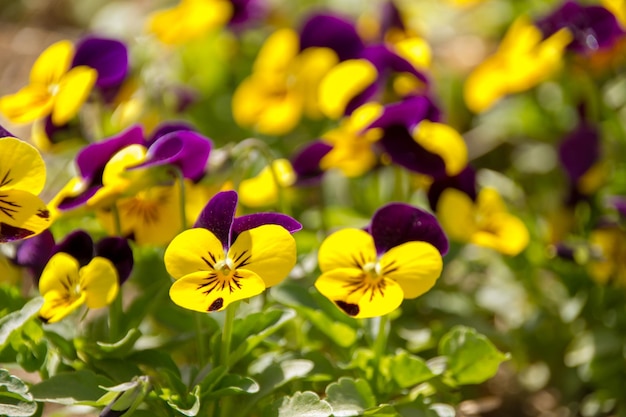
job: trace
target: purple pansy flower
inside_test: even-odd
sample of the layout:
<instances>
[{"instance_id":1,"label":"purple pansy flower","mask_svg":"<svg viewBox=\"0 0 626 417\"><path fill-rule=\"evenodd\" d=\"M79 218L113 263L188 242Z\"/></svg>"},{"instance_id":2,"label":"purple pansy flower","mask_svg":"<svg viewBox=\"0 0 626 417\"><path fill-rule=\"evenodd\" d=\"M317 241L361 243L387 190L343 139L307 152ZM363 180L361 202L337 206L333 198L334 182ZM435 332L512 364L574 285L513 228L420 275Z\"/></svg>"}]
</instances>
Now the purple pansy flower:
<instances>
[{"instance_id":1,"label":"purple pansy flower","mask_svg":"<svg viewBox=\"0 0 626 417\"><path fill-rule=\"evenodd\" d=\"M435 179L429 188L427 195L431 209L436 211L437 207L437 204L442 194L446 189L451 188L459 190L469 196L472 201L476 201L477 196L476 177L476 172L472 167L468 165L458 175L450 177L444 177Z\"/></svg>"},{"instance_id":2,"label":"purple pansy flower","mask_svg":"<svg viewBox=\"0 0 626 417\"><path fill-rule=\"evenodd\" d=\"M291 163L296 175L296 186L302 186L315 185L319 183L322 179L324 172L320 166L320 163L324 156L332 150L333 146L322 141L317 140L312 142L301 149L292 157Z\"/></svg>"},{"instance_id":3,"label":"purple pansy flower","mask_svg":"<svg viewBox=\"0 0 626 417\"><path fill-rule=\"evenodd\" d=\"M624 35L624 31L620 26L615 16L604 7L595 5L583 6L572 0L567 0L561 6L548 16L538 21L537 24L546 38L563 28L569 29L574 38L567 48L577 53L589 53L598 50L612 47L617 40Z\"/></svg>"},{"instance_id":4,"label":"purple pansy flower","mask_svg":"<svg viewBox=\"0 0 626 417\"><path fill-rule=\"evenodd\" d=\"M76 160L80 176L85 188L80 194L66 198L59 203L59 209L65 210L77 207L85 203L103 187L102 176L106 165L113 156L124 148L133 145L141 145L148 148L145 161L128 169L146 168L160 166L176 166L182 173L185 178L197 180L204 174L212 144L211 140L195 132L188 124L177 122L160 125L150 137L145 138L143 128L138 125L133 126L117 135L100 142L89 145L82 149L78 154Z\"/></svg>"},{"instance_id":5,"label":"purple pansy flower","mask_svg":"<svg viewBox=\"0 0 626 417\"><path fill-rule=\"evenodd\" d=\"M112 262L118 274L119 284L123 284L131 274L134 262L132 250L126 239L118 237L107 237L100 240L95 245L90 235L81 229L68 234L60 243L56 244L51 231L46 231L30 239L26 240L17 248L15 261L17 265L30 269L37 284L41 274L49 260L57 253L62 252L68 254L78 261L80 266L86 265L96 256L105 258Z\"/></svg>"}]
</instances>

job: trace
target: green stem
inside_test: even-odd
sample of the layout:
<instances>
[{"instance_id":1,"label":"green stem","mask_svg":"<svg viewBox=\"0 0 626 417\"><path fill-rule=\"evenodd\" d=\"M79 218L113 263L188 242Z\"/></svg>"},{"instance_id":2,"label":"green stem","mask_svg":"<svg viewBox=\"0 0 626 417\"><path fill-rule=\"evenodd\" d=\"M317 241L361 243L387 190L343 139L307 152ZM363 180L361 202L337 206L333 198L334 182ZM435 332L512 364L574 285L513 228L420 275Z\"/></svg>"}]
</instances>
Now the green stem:
<instances>
[{"instance_id":1,"label":"green stem","mask_svg":"<svg viewBox=\"0 0 626 417\"><path fill-rule=\"evenodd\" d=\"M378 331L373 343L374 361L374 379L375 387L378 393L384 390L385 383L382 379L381 366L381 360L385 353L388 339L388 324L389 322L388 315L375 318L378 320Z\"/></svg>"},{"instance_id":2,"label":"green stem","mask_svg":"<svg viewBox=\"0 0 626 417\"><path fill-rule=\"evenodd\" d=\"M224 326L222 332L220 353L219 360L220 364L230 368L230 352L234 322L236 311L238 306L238 302L234 302L226 308L225 314Z\"/></svg>"},{"instance_id":3,"label":"green stem","mask_svg":"<svg viewBox=\"0 0 626 417\"><path fill-rule=\"evenodd\" d=\"M119 323L121 322L121 318L123 314L123 308L122 304L123 294L122 286L120 284L117 296L109 306L108 312L109 312L108 322L109 326L109 339L112 343L118 340L119 330ZM114 230L115 236L122 237L121 218L116 202L114 202L111 208L114 221Z\"/></svg>"},{"instance_id":4,"label":"green stem","mask_svg":"<svg viewBox=\"0 0 626 417\"><path fill-rule=\"evenodd\" d=\"M175 176L178 182L180 187L179 194L179 212L181 224L181 231L185 231L187 227L186 210L186 196L185 179L181 169L177 167L172 167Z\"/></svg>"},{"instance_id":5,"label":"green stem","mask_svg":"<svg viewBox=\"0 0 626 417\"><path fill-rule=\"evenodd\" d=\"M112 214L114 222L114 232L115 236L119 236L120 237L122 236L121 217L115 201L111 207Z\"/></svg>"},{"instance_id":6,"label":"green stem","mask_svg":"<svg viewBox=\"0 0 626 417\"><path fill-rule=\"evenodd\" d=\"M197 342L198 356L199 366L202 367L204 366L206 357L205 352L205 348L203 330L202 313L198 313L194 314Z\"/></svg>"}]
</instances>

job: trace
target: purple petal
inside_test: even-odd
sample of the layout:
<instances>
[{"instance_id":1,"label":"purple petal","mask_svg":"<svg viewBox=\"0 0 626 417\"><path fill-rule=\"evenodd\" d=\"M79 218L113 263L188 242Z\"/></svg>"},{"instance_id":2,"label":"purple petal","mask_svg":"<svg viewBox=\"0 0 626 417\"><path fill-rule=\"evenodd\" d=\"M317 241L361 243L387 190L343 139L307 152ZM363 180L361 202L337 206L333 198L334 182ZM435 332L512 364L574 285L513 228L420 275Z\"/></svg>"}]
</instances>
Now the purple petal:
<instances>
[{"instance_id":1,"label":"purple petal","mask_svg":"<svg viewBox=\"0 0 626 417\"><path fill-rule=\"evenodd\" d=\"M118 273L119 283L121 285L126 281L131 274L134 262L132 249L126 239L118 237L108 237L100 240L97 244L95 250L95 255L109 259L114 265Z\"/></svg>"},{"instance_id":2,"label":"purple petal","mask_svg":"<svg viewBox=\"0 0 626 417\"><path fill-rule=\"evenodd\" d=\"M265 213L257 213L238 217L234 219L231 234L231 241L234 242L239 234L243 232L263 225L272 224L281 226L291 233L293 233L302 229L302 225L297 221L291 217L281 213L276 213L269 212Z\"/></svg>"},{"instance_id":3,"label":"purple petal","mask_svg":"<svg viewBox=\"0 0 626 417\"><path fill-rule=\"evenodd\" d=\"M89 199L95 195L103 186L100 180L100 184L95 184L86 189L85 191L76 196L64 198L57 206L58 209L62 211L70 210L85 205Z\"/></svg>"},{"instance_id":4,"label":"purple petal","mask_svg":"<svg viewBox=\"0 0 626 417\"><path fill-rule=\"evenodd\" d=\"M102 176L102 172L107 162L119 151L124 148L133 144L145 144L142 126L135 125L117 135L103 141L88 145L78 153L76 160L80 174L83 178L95 181Z\"/></svg>"},{"instance_id":5,"label":"purple petal","mask_svg":"<svg viewBox=\"0 0 626 417\"><path fill-rule=\"evenodd\" d=\"M212 144L209 139L195 132L180 130L166 134L155 141L153 145L148 149L148 153L145 162L135 166L132 169L156 166L171 165L177 166L181 170L184 177L189 179L196 180L204 175Z\"/></svg>"},{"instance_id":6,"label":"purple petal","mask_svg":"<svg viewBox=\"0 0 626 417\"><path fill-rule=\"evenodd\" d=\"M240 29L247 24L261 21L268 13L268 6L264 0L231 0L230 2L233 8L233 13L228 24L230 28Z\"/></svg>"},{"instance_id":7,"label":"purple petal","mask_svg":"<svg viewBox=\"0 0 626 417\"><path fill-rule=\"evenodd\" d=\"M383 36L391 29L398 29L403 32L406 30L402 17L399 10L393 1L388 1L384 3L381 15L382 15L380 24L381 28L381 32Z\"/></svg>"},{"instance_id":8,"label":"purple petal","mask_svg":"<svg viewBox=\"0 0 626 417\"><path fill-rule=\"evenodd\" d=\"M0 124L0 138L5 137L16 137L8 131L2 126Z\"/></svg>"},{"instance_id":9,"label":"purple petal","mask_svg":"<svg viewBox=\"0 0 626 417\"><path fill-rule=\"evenodd\" d=\"M445 163L441 156L428 151L414 140L407 129L402 126L395 125L385 129L383 136L378 143L382 148L391 158L393 162L411 171L423 174L428 175L434 178L446 177Z\"/></svg>"},{"instance_id":10,"label":"purple petal","mask_svg":"<svg viewBox=\"0 0 626 417\"><path fill-rule=\"evenodd\" d=\"M340 60L344 60L358 58L363 49L364 45L356 30L354 24L338 16L327 14L317 14L307 19L300 32L300 46L301 50L311 47L328 47L336 52Z\"/></svg>"},{"instance_id":11,"label":"purple petal","mask_svg":"<svg viewBox=\"0 0 626 417\"><path fill-rule=\"evenodd\" d=\"M379 79L365 88L362 92L350 99L344 111L344 115L351 115L356 109L369 102L374 100L376 96L383 88L384 83L382 79Z\"/></svg>"},{"instance_id":12,"label":"purple petal","mask_svg":"<svg viewBox=\"0 0 626 417\"><path fill-rule=\"evenodd\" d=\"M381 254L396 246L413 241L423 241L431 244L436 247L443 256L448 252L448 240L437 220L433 215L423 210L404 203L390 203L377 210L373 217L368 231L372 234L376 247L377 252Z\"/></svg>"},{"instance_id":13,"label":"purple petal","mask_svg":"<svg viewBox=\"0 0 626 417\"><path fill-rule=\"evenodd\" d=\"M431 99L426 96L413 96L396 103L386 105L381 116L368 126L368 128L387 128L396 125L402 126L411 131L423 120L427 119L435 121L439 119L439 111L435 106Z\"/></svg>"},{"instance_id":14,"label":"purple petal","mask_svg":"<svg viewBox=\"0 0 626 417\"><path fill-rule=\"evenodd\" d=\"M104 89L118 86L125 78L128 72L128 52L125 44L117 40L92 36L83 39L77 44L76 51L71 67L82 65L88 66L97 70L98 74L96 82L96 86Z\"/></svg>"},{"instance_id":15,"label":"purple petal","mask_svg":"<svg viewBox=\"0 0 626 417\"><path fill-rule=\"evenodd\" d=\"M24 241L16 248L15 264L29 268L32 272L37 285L42 271L50 258L55 245L55 241L53 235L48 229L37 235Z\"/></svg>"},{"instance_id":16,"label":"purple petal","mask_svg":"<svg viewBox=\"0 0 626 417\"><path fill-rule=\"evenodd\" d=\"M566 171L571 183L576 184L581 177L600 159L600 136L598 128L583 121L576 129L563 139L559 147L559 159Z\"/></svg>"},{"instance_id":17,"label":"purple petal","mask_svg":"<svg viewBox=\"0 0 626 417\"><path fill-rule=\"evenodd\" d=\"M321 180L324 172L320 167L320 162L324 156L332 150L332 146L322 141L314 141L303 148L293 157L291 162L294 170L297 176L296 184L300 186L313 185L319 183Z\"/></svg>"},{"instance_id":18,"label":"purple petal","mask_svg":"<svg viewBox=\"0 0 626 417\"><path fill-rule=\"evenodd\" d=\"M237 205L238 197L236 191L224 191L216 194L207 204L202 211L193 227L196 228L205 228L212 232L222 243L225 250L228 250L231 244L230 237Z\"/></svg>"},{"instance_id":19,"label":"purple petal","mask_svg":"<svg viewBox=\"0 0 626 417\"><path fill-rule=\"evenodd\" d=\"M475 201L477 196L476 185L476 174L473 168L469 165L464 168L464 170L456 176L452 177L444 177L436 179L429 188L428 193L428 198L431 209L436 211L437 204L440 197L444 190L448 188L453 188L463 192L468 195L471 199Z\"/></svg>"},{"instance_id":20,"label":"purple petal","mask_svg":"<svg viewBox=\"0 0 626 417\"><path fill-rule=\"evenodd\" d=\"M147 146L149 147L153 145L155 141L167 134L179 131L195 131L195 128L191 124L184 121L173 121L161 123L157 126L152 134L147 140Z\"/></svg>"},{"instance_id":21,"label":"purple petal","mask_svg":"<svg viewBox=\"0 0 626 417\"><path fill-rule=\"evenodd\" d=\"M82 230L78 230L69 234L58 244L54 248L52 252L53 255L60 252L67 253L76 259L81 266L87 265L93 257L94 253L94 245L91 236L86 232Z\"/></svg>"},{"instance_id":22,"label":"purple petal","mask_svg":"<svg viewBox=\"0 0 626 417\"><path fill-rule=\"evenodd\" d=\"M594 5L583 6L573 1L566 1L551 14L540 20L537 25L542 31L545 37L550 36L562 28L568 28L574 37L573 41L568 45L568 49L578 53L587 53L602 49L611 47L624 33L615 16L603 7Z\"/></svg>"}]
</instances>

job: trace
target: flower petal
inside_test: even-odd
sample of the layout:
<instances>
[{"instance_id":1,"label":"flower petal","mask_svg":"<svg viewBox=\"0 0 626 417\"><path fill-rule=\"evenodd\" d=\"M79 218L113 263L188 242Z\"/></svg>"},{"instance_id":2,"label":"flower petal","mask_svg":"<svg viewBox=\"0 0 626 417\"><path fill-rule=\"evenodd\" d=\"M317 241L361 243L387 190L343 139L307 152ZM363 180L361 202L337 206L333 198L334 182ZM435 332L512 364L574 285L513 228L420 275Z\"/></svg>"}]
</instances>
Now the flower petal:
<instances>
[{"instance_id":1,"label":"flower petal","mask_svg":"<svg viewBox=\"0 0 626 417\"><path fill-rule=\"evenodd\" d=\"M261 207L273 205L277 202L279 194L279 188L285 188L291 186L295 181L295 174L291 165L287 159L279 159L272 161L271 165L265 167L254 177L245 179L240 183L238 192L241 203L249 207Z\"/></svg>"},{"instance_id":2,"label":"flower petal","mask_svg":"<svg viewBox=\"0 0 626 417\"><path fill-rule=\"evenodd\" d=\"M72 69L64 75L60 83L58 92L56 96L52 113L52 122L57 126L66 124L77 114L80 108L89 95L95 83L97 76L97 71L91 68L84 66L80 66Z\"/></svg>"},{"instance_id":3,"label":"flower petal","mask_svg":"<svg viewBox=\"0 0 626 417\"><path fill-rule=\"evenodd\" d=\"M83 304L85 303L86 295L82 294L76 298L67 298L64 292L59 292L54 290L44 294L44 303L39 312L39 318L45 323L54 323L59 321L66 317Z\"/></svg>"},{"instance_id":4,"label":"flower petal","mask_svg":"<svg viewBox=\"0 0 626 417\"><path fill-rule=\"evenodd\" d=\"M184 276L198 272L211 270L216 261L224 260L225 256L221 241L210 231L203 228L193 228L185 231L176 236L167 247L164 254L164 260L166 269L171 276L175 279L179 279Z\"/></svg>"},{"instance_id":5,"label":"flower petal","mask_svg":"<svg viewBox=\"0 0 626 417\"><path fill-rule=\"evenodd\" d=\"M20 266L23 266L31 269L34 278L37 284L41 274L52 254L55 243L53 235L49 230L46 230L38 235L23 241L16 249L15 263Z\"/></svg>"},{"instance_id":6,"label":"flower petal","mask_svg":"<svg viewBox=\"0 0 626 417\"><path fill-rule=\"evenodd\" d=\"M228 285L228 281L222 285L212 286L215 279L211 277L209 272L198 272L184 276L173 283L170 289L170 297L174 303L184 308L196 311L207 312L220 311L224 309L231 303L238 300L250 298L263 292L266 289L264 281L253 272L246 270L237 270L237 284Z\"/></svg>"},{"instance_id":7,"label":"flower petal","mask_svg":"<svg viewBox=\"0 0 626 417\"><path fill-rule=\"evenodd\" d=\"M372 286L364 284L363 271L356 268L338 268L324 273L315 281L315 286L320 293L332 301L343 311L350 316L357 318L367 318L385 315L391 312L401 305L403 298L403 291L399 284L389 279L382 278L380 282Z\"/></svg>"},{"instance_id":8,"label":"flower petal","mask_svg":"<svg viewBox=\"0 0 626 417\"><path fill-rule=\"evenodd\" d=\"M30 73L30 80L31 84L41 84L47 86L59 82L64 74L68 71L74 52L74 46L69 40L62 40L51 45L45 50L41 54L34 63Z\"/></svg>"},{"instance_id":9,"label":"flower petal","mask_svg":"<svg viewBox=\"0 0 626 417\"><path fill-rule=\"evenodd\" d=\"M267 38L259 52L254 64L253 71L254 72L285 73L292 61L298 53L299 47L299 41L298 36L292 29L284 28L276 31Z\"/></svg>"},{"instance_id":10,"label":"flower petal","mask_svg":"<svg viewBox=\"0 0 626 417\"><path fill-rule=\"evenodd\" d=\"M89 308L101 308L110 304L116 298L119 288L119 281L117 272L113 263L109 260L102 257L94 257L89 264L83 267L79 270L81 291L86 294L86 303Z\"/></svg>"},{"instance_id":11,"label":"flower petal","mask_svg":"<svg viewBox=\"0 0 626 417\"><path fill-rule=\"evenodd\" d=\"M51 223L50 214L44 202L38 197L26 191L18 190L0 190L0 242L7 242L21 239L38 234L49 227Z\"/></svg>"},{"instance_id":12,"label":"flower petal","mask_svg":"<svg viewBox=\"0 0 626 417\"><path fill-rule=\"evenodd\" d=\"M238 197L236 191L223 191L215 195L207 204L202 211L193 227L207 229L213 233L222 243L224 249L227 250L231 243L230 239L231 235L231 231L237 205Z\"/></svg>"},{"instance_id":13,"label":"flower petal","mask_svg":"<svg viewBox=\"0 0 626 417\"><path fill-rule=\"evenodd\" d=\"M432 245L426 242L408 242L391 249L381 257L380 264L382 273L385 277L395 281L399 284L403 291L404 297L409 299L417 297L431 289L442 272L443 264L441 253Z\"/></svg>"},{"instance_id":14,"label":"flower petal","mask_svg":"<svg viewBox=\"0 0 626 417\"><path fill-rule=\"evenodd\" d=\"M307 19L300 32L300 48L303 50L312 47L326 47L335 51L341 61L357 58L363 49L364 45L353 23L345 19L338 16L327 14L316 14Z\"/></svg>"},{"instance_id":15,"label":"flower petal","mask_svg":"<svg viewBox=\"0 0 626 417\"><path fill-rule=\"evenodd\" d=\"M289 232L293 233L302 229L302 225L290 216L280 213L267 212L265 213L257 213L241 216L234 219L232 229L232 235L231 240L235 241L238 235L245 231L264 225L272 224L281 226Z\"/></svg>"},{"instance_id":16,"label":"flower petal","mask_svg":"<svg viewBox=\"0 0 626 417\"><path fill-rule=\"evenodd\" d=\"M39 194L43 189L46 179L46 168L43 159L37 150L28 143L12 137L0 138L0 190L13 189L23 190L33 194Z\"/></svg>"},{"instance_id":17,"label":"flower petal","mask_svg":"<svg viewBox=\"0 0 626 417\"><path fill-rule=\"evenodd\" d=\"M39 292L45 296L48 292L53 291L69 296L79 282L79 262L71 256L65 253L57 253L51 257L43 271L39 283Z\"/></svg>"},{"instance_id":18,"label":"flower petal","mask_svg":"<svg viewBox=\"0 0 626 417\"><path fill-rule=\"evenodd\" d=\"M322 272L327 272L339 268L360 268L369 263L376 261L376 251L373 238L369 233L359 229L342 229L328 236L322 243L319 249L318 256L319 265Z\"/></svg>"},{"instance_id":19,"label":"flower petal","mask_svg":"<svg viewBox=\"0 0 626 417\"><path fill-rule=\"evenodd\" d=\"M442 193L437 206L437 217L449 238L456 241L465 242L469 242L473 234L477 231L476 217L476 210L473 202L469 196L457 189L449 188Z\"/></svg>"},{"instance_id":20,"label":"flower petal","mask_svg":"<svg viewBox=\"0 0 626 417\"><path fill-rule=\"evenodd\" d=\"M332 150L332 146L322 141L313 141L295 154L292 159L292 165L297 176L296 185L310 185L318 183L322 178L324 172L320 167L320 162L326 154L327 154Z\"/></svg>"},{"instance_id":21,"label":"flower petal","mask_svg":"<svg viewBox=\"0 0 626 417\"><path fill-rule=\"evenodd\" d=\"M98 75L96 82L97 87L102 88L110 88L119 85L127 75L129 66L128 61L128 50L125 44L118 40L93 36L89 36L80 40L76 47L76 52L73 58L72 67L83 66L87 66L96 70Z\"/></svg>"},{"instance_id":22,"label":"flower petal","mask_svg":"<svg viewBox=\"0 0 626 417\"><path fill-rule=\"evenodd\" d=\"M442 256L448 252L448 241L435 216L423 210L404 203L390 203L380 208L373 216L369 231L372 235L376 246L377 253L381 254L388 251L392 248L411 241L419 241L426 242L436 247Z\"/></svg>"},{"instance_id":23,"label":"flower petal","mask_svg":"<svg viewBox=\"0 0 626 417\"><path fill-rule=\"evenodd\" d=\"M69 255L76 260L77 260L80 266L87 265L92 259L94 255L94 245L91 236L83 230L77 230L66 235L64 239L55 246L52 252L53 255L60 252L65 253Z\"/></svg>"},{"instance_id":24,"label":"flower petal","mask_svg":"<svg viewBox=\"0 0 626 417\"><path fill-rule=\"evenodd\" d=\"M423 120L418 125L413 132L413 139L428 151L441 157L444 161L446 174L452 176L459 174L467 164L467 160L468 156L467 147L463 138L456 130L449 126L441 123L431 122L427 120Z\"/></svg>"},{"instance_id":25,"label":"flower petal","mask_svg":"<svg viewBox=\"0 0 626 417\"><path fill-rule=\"evenodd\" d=\"M237 237L228 253L228 257L233 260L236 270L245 269L254 272L265 282L266 287L276 285L286 277L295 265L296 261L296 245L293 237L284 227L274 224L266 224L243 232Z\"/></svg>"},{"instance_id":26,"label":"flower petal","mask_svg":"<svg viewBox=\"0 0 626 417\"><path fill-rule=\"evenodd\" d=\"M122 285L129 277L132 271L134 262L133 253L127 239L116 237L107 237L100 240L96 245L95 252L96 256L102 257L111 261L116 269L119 279L119 284Z\"/></svg>"},{"instance_id":27,"label":"flower petal","mask_svg":"<svg viewBox=\"0 0 626 417\"><path fill-rule=\"evenodd\" d=\"M471 238L472 243L482 246L492 248L506 255L515 256L525 249L529 242L529 233L524 223L517 217L508 213L500 212L492 215L489 219L488 229L480 228Z\"/></svg>"},{"instance_id":28,"label":"flower petal","mask_svg":"<svg viewBox=\"0 0 626 417\"><path fill-rule=\"evenodd\" d=\"M1 97L0 100L0 111L7 119L13 123L29 123L49 115L52 110L54 103L54 99L45 86L39 85L30 85L20 89L17 93Z\"/></svg>"},{"instance_id":29,"label":"flower petal","mask_svg":"<svg viewBox=\"0 0 626 417\"><path fill-rule=\"evenodd\" d=\"M330 118L337 119L344 115L347 107L351 100L373 83L378 78L378 73L375 66L367 60L357 59L359 60L348 60L340 63L331 70L322 80L319 87L319 106L321 111Z\"/></svg>"},{"instance_id":30,"label":"flower petal","mask_svg":"<svg viewBox=\"0 0 626 417\"><path fill-rule=\"evenodd\" d=\"M433 182L428 190L428 198L430 206L432 210L437 210L438 202L442 193L448 188L454 188L463 192L470 197L470 199L475 200L477 196L476 185L476 174L474 169L468 165L458 175L451 177L438 178Z\"/></svg>"}]
</instances>

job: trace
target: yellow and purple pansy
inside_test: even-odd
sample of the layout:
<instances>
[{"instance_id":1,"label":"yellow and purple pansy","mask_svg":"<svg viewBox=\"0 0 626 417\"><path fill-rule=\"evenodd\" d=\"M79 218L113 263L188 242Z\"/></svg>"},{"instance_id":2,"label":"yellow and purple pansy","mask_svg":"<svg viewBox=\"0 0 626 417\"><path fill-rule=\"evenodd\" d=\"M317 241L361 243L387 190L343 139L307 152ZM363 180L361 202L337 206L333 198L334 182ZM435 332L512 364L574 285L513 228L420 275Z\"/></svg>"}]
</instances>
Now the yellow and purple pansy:
<instances>
[{"instance_id":1,"label":"yellow and purple pansy","mask_svg":"<svg viewBox=\"0 0 626 417\"><path fill-rule=\"evenodd\" d=\"M126 239L114 237L104 238L95 245L89 233L79 230L69 234L63 241L56 245L49 235L20 247L17 254L17 264L29 267L35 272L40 272L40 276L34 275L38 281L39 291L45 300L39 314L41 320L47 323L58 322L84 304L89 308L103 308L115 299L120 285L129 278L133 265L133 253Z\"/></svg>"},{"instance_id":2,"label":"yellow and purple pansy","mask_svg":"<svg viewBox=\"0 0 626 417\"><path fill-rule=\"evenodd\" d=\"M221 311L234 301L252 297L261 293L268 287L278 284L287 276L296 263L296 245L291 233L301 229L300 223L286 215L278 213L259 213L235 217L237 202L237 193L233 191L225 191L217 194L208 202L192 229L188 229L175 237L166 249L164 257L166 269L175 280L170 289L170 297L175 304L187 309L203 312Z\"/></svg>"},{"instance_id":3,"label":"yellow and purple pansy","mask_svg":"<svg viewBox=\"0 0 626 417\"><path fill-rule=\"evenodd\" d=\"M42 157L34 147L14 137L0 125L0 243L10 242L23 239L37 235L49 227L51 223L50 214L45 204L37 195L43 190L46 180L46 168Z\"/></svg>"},{"instance_id":4,"label":"yellow and purple pansy","mask_svg":"<svg viewBox=\"0 0 626 417\"><path fill-rule=\"evenodd\" d=\"M416 298L431 289L440 275L443 267L442 256L446 254L448 249L448 242L446 237L434 216L423 210L404 203L391 203L379 209L375 214L369 226L364 229L342 229L330 235L323 241L318 254L319 266L322 273L314 284L319 292L332 301L344 312L350 316L358 318L365 318L386 315L400 306L403 300Z\"/></svg>"}]
</instances>

